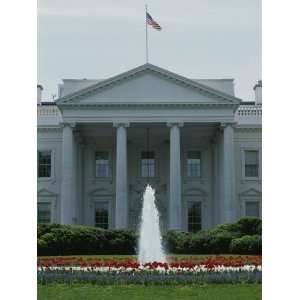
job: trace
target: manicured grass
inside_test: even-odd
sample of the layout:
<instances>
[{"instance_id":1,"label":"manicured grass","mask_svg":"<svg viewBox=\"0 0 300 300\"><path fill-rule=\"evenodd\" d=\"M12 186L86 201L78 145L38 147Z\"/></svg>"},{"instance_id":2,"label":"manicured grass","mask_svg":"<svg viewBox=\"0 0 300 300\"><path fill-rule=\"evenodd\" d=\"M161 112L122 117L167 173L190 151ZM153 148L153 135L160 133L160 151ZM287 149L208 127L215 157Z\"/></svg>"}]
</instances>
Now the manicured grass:
<instances>
[{"instance_id":1,"label":"manicured grass","mask_svg":"<svg viewBox=\"0 0 300 300\"><path fill-rule=\"evenodd\" d=\"M257 284L247 284L225 285L221 284L201 285L169 286L151 286L129 285L100 286L88 284L75 284L71 285L59 284L47 285L49 286L38 285L38 300L101 300L166 300L174 299L179 300L194 300L198 299L205 300L261 300L261 285Z\"/></svg>"}]
</instances>

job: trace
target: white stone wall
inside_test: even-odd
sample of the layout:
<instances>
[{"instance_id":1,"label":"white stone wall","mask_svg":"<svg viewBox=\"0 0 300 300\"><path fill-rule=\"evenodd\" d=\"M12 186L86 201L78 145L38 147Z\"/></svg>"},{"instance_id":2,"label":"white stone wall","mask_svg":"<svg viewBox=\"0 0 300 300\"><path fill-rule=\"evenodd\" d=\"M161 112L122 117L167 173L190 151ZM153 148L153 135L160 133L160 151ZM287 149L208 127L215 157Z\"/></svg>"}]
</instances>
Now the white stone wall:
<instances>
[{"instance_id":1,"label":"white stone wall","mask_svg":"<svg viewBox=\"0 0 300 300\"><path fill-rule=\"evenodd\" d=\"M52 222L60 222L61 192L61 179L62 148L62 131L59 128L55 129L39 129L37 135L38 139L38 143L37 150L52 150L52 174L51 178L38 178L37 185L37 200L41 202L45 201L53 203L52 204L53 211L52 216Z\"/></svg>"},{"instance_id":2,"label":"white stone wall","mask_svg":"<svg viewBox=\"0 0 300 300\"><path fill-rule=\"evenodd\" d=\"M210 228L216 224L224 222L224 200L222 196L224 189L222 178L223 174L223 137L221 133L215 138L216 144L212 143L210 138L199 137L192 140L185 136L187 131L182 130L181 147L182 195L182 229L187 230L187 201L202 201L203 223L203 228ZM94 226L94 202L99 201L108 201L111 216L110 227L113 228L115 223L115 210L116 138L113 134L110 138L88 139L83 143L76 139L75 143L77 166L81 166L76 174L75 195L74 203L77 216L77 223ZM244 202L250 197L255 197L261 202L261 180L246 180L242 175L243 165L242 152L246 149L261 149L261 128L242 128L236 127L234 135L235 193L236 191L235 214L238 218L244 215ZM37 199L46 199L45 191L53 194L49 198L55 200L53 222L60 222L62 166L62 129L38 129L38 149L52 150L54 162L52 179L38 179L38 191L42 191L42 195ZM128 140L128 187L129 227L133 227L138 222L139 214L142 205L141 198L147 179L140 177L140 152L145 149L145 141L142 136L140 140L134 141ZM168 225L169 178L169 146L168 137L165 138L157 140L152 144L150 149L155 151L157 159L157 176L149 180L157 190L157 200L162 216L164 229ZM107 150L110 155L110 167L111 173L108 178L100 179L95 177L94 153L98 150ZM187 178L186 173L186 154L188 150L201 150L201 178ZM127 128L129 133L131 129Z\"/></svg>"},{"instance_id":3,"label":"white stone wall","mask_svg":"<svg viewBox=\"0 0 300 300\"><path fill-rule=\"evenodd\" d=\"M125 191L122 181L126 167L123 160L119 166L119 179L116 185L116 129L112 125L118 123L129 124L126 128L128 177L127 178L129 227L134 227L138 220L143 190L147 180L140 177L140 152L146 149L146 128L151 127L151 144L149 149L155 151L157 156L157 175L149 181L157 190L157 203L162 215L164 229L170 226L169 205L170 195L175 192L177 207L181 207L181 230L187 230L187 201L202 201L202 228L209 228L225 221L232 221L244 215L245 210L244 203L249 200L261 201L261 179L251 180L243 178L243 149L261 149L261 122L262 106L253 104L239 105L239 99L234 98L232 80L214 81L197 80L202 84L216 88L219 86L219 92L151 65L145 65L105 82L103 86L96 81L64 80L65 86L61 86L62 96L77 91L75 96L59 99L56 105L38 105L38 149L53 150L53 176L48 179L38 179L38 201L52 201L53 222L77 223L94 226L94 203L105 201L109 203L109 227L114 229L116 222L116 197ZM95 150L107 150L110 154L110 176L104 179L96 178L94 156ZM201 150L201 178L187 178L186 173L186 154L187 150ZM175 157L181 157L181 174L176 174L173 179L174 184L170 185L170 143L175 151ZM175 135L169 135L173 124L181 124ZM63 133L73 145L62 142ZM173 229L179 229L177 223L173 220ZM128 221L124 219L118 226L122 227ZM71 164L68 154L74 158ZM174 214L179 211L173 206ZM90 91L88 86L95 84ZM67 205L71 200L74 206ZM62 194L67 196L62 201ZM178 164L174 172L180 168ZM181 179L181 192L179 187Z\"/></svg>"},{"instance_id":4,"label":"white stone wall","mask_svg":"<svg viewBox=\"0 0 300 300\"><path fill-rule=\"evenodd\" d=\"M245 128L241 127L236 129L235 134L235 154L236 184L236 206L238 217L243 217L245 211L244 202L251 199L254 199L261 202L262 180L262 157L261 153L262 149L261 140L262 135L261 132L261 128ZM247 179L244 177L243 166L244 162L243 157L243 150L259 150L259 179Z\"/></svg>"}]
</instances>

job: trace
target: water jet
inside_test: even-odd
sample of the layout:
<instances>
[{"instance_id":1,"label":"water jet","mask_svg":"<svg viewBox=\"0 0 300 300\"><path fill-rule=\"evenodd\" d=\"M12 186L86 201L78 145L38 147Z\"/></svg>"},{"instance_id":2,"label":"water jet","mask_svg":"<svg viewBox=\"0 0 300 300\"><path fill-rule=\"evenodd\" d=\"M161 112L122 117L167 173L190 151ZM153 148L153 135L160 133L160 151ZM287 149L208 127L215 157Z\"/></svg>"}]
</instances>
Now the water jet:
<instances>
[{"instance_id":1,"label":"water jet","mask_svg":"<svg viewBox=\"0 0 300 300\"><path fill-rule=\"evenodd\" d=\"M162 244L162 238L160 230L159 217L159 213L155 203L155 190L148 184L143 195L143 204L140 224L139 235L138 256L138 260L140 264L144 264L148 262L159 262L166 263L166 258Z\"/></svg>"}]
</instances>

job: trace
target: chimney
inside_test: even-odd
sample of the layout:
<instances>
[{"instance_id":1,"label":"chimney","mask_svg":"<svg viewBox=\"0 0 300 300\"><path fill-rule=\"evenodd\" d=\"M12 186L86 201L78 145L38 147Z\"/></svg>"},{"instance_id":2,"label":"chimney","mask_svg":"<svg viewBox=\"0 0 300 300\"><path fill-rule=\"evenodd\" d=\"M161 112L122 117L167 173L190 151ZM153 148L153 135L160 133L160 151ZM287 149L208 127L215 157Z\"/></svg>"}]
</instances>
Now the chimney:
<instances>
[{"instance_id":1,"label":"chimney","mask_svg":"<svg viewBox=\"0 0 300 300\"><path fill-rule=\"evenodd\" d=\"M43 88L42 85L38 84L37 87L37 104L39 105L41 104L42 92Z\"/></svg>"},{"instance_id":2,"label":"chimney","mask_svg":"<svg viewBox=\"0 0 300 300\"><path fill-rule=\"evenodd\" d=\"M259 80L257 84L255 85L253 89L254 89L255 93L255 104L262 104L262 80Z\"/></svg>"}]
</instances>

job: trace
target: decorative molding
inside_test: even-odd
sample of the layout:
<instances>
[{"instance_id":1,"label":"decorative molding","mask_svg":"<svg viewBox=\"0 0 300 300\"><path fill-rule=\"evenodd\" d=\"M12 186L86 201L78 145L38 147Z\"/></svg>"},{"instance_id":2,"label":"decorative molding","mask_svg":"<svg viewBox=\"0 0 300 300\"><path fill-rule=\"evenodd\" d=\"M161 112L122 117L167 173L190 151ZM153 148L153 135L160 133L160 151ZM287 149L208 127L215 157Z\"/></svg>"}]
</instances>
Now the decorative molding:
<instances>
[{"instance_id":1,"label":"decorative molding","mask_svg":"<svg viewBox=\"0 0 300 300\"><path fill-rule=\"evenodd\" d=\"M94 198L106 196L113 196L114 193L113 193L112 189L102 187L100 188L99 188L92 190L89 194L90 197Z\"/></svg>"},{"instance_id":2,"label":"decorative molding","mask_svg":"<svg viewBox=\"0 0 300 300\"><path fill-rule=\"evenodd\" d=\"M168 103L164 102L156 103L131 103L127 102L121 103L122 102L114 103L111 102L107 103L86 103L88 102L82 103L65 103L60 105L61 107L66 108L78 107L85 108L117 108L142 108L146 107L157 108L195 108L199 107L204 108L225 107L230 108L235 108L237 104L227 103L221 103L215 102L217 103L205 102L191 102L189 103L182 99L182 102L178 102Z\"/></svg>"},{"instance_id":3,"label":"decorative molding","mask_svg":"<svg viewBox=\"0 0 300 300\"><path fill-rule=\"evenodd\" d=\"M74 122L60 122L59 124L61 128L68 127L70 127L74 132L76 129L76 123Z\"/></svg>"},{"instance_id":4,"label":"decorative molding","mask_svg":"<svg viewBox=\"0 0 300 300\"><path fill-rule=\"evenodd\" d=\"M117 128L122 127L128 128L130 125L130 123L128 122L113 122L113 127Z\"/></svg>"},{"instance_id":5,"label":"decorative molding","mask_svg":"<svg viewBox=\"0 0 300 300\"><path fill-rule=\"evenodd\" d=\"M49 125L47 126L42 125L38 125L37 127L37 131L40 132L49 132L51 131L60 132L62 131L62 127L60 125L56 126L58 125L53 126Z\"/></svg>"},{"instance_id":6,"label":"decorative molding","mask_svg":"<svg viewBox=\"0 0 300 300\"><path fill-rule=\"evenodd\" d=\"M239 194L240 197L261 197L262 194L261 191L259 191L253 188L251 188L247 190L240 193Z\"/></svg>"},{"instance_id":7,"label":"decorative molding","mask_svg":"<svg viewBox=\"0 0 300 300\"><path fill-rule=\"evenodd\" d=\"M242 125L238 124L235 128L236 131L246 132L261 131L262 129L262 125L260 124L248 124Z\"/></svg>"},{"instance_id":8,"label":"decorative molding","mask_svg":"<svg viewBox=\"0 0 300 300\"><path fill-rule=\"evenodd\" d=\"M237 126L237 122L222 122L221 124L220 122L220 127L221 129L225 129L226 127L231 126L233 128L235 128Z\"/></svg>"},{"instance_id":9,"label":"decorative molding","mask_svg":"<svg viewBox=\"0 0 300 300\"><path fill-rule=\"evenodd\" d=\"M184 126L184 123L182 122L168 122L167 125L167 127L174 127L175 126L179 128Z\"/></svg>"},{"instance_id":10,"label":"decorative molding","mask_svg":"<svg viewBox=\"0 0 300 300\"><path fill-rule=\"evenodd\" d=\"M202 189L193 187L194 188L188 188L184 190L183 195L186 196L194 196L207 197L208 195L206 191Z\"/></svg>"},{"instance_id":11,"label":"decorative molding","mask_svg":"<svg viewBox=\"0 0 300 300\"><path fill-rule=\"evenodd\" d=\"M58 194L48 190L46 188L42 188L38 190L37 195L39 197L57 197L58 195Z\"/></svg>"}]
</instances>

